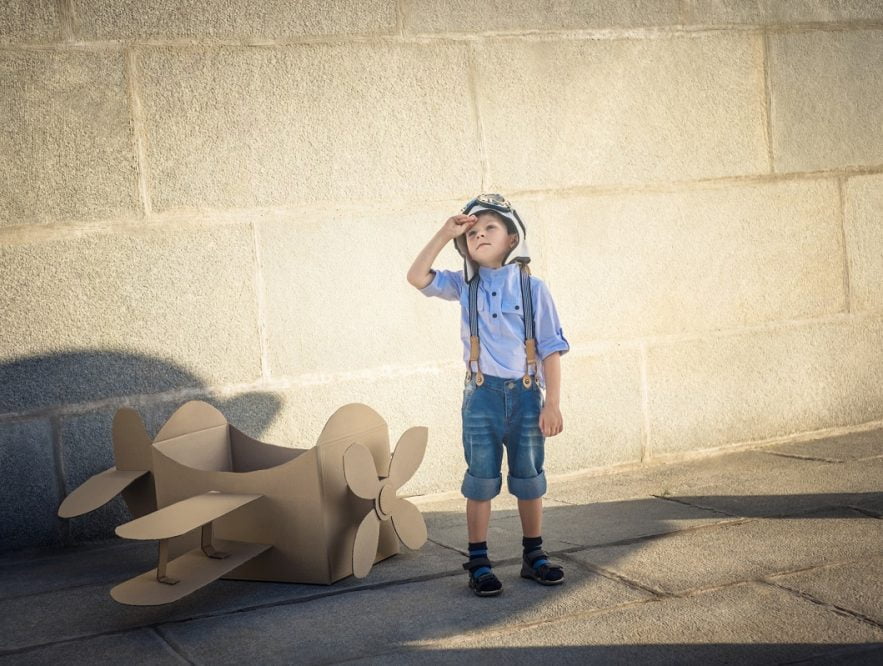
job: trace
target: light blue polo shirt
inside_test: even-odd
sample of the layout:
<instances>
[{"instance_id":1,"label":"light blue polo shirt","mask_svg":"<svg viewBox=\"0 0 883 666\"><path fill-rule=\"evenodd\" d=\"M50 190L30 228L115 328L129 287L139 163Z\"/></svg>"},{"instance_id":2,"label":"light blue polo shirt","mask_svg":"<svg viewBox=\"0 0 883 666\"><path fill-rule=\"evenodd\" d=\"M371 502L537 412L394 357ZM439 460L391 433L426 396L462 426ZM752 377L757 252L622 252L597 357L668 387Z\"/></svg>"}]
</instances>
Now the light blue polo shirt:
<instances>
[{"instance_id":1,"label":"light blue polo shirt","mask_svg":"<svg viewBox=\"0 0 883 666\"><path fill-rule=\"evenodd\" d=\"M520 379L524 375L526 362L520 268L516 262L497 269L479 267L480 280L477 299L480 346L479 364L483 374L509 379ZM537 349L537 382L544 387L541 361L554 352L566 353L571 348L564 335L550 291L543 281L532 275L530 279L533 303ZM464 363L469 367L470 336L468 316L468 290L463 271L434 270L433 281L420 291L427 296L434 296L449 300L459 300L461 305L461 337L464 348Z\"/></svg>"}]
</instances>

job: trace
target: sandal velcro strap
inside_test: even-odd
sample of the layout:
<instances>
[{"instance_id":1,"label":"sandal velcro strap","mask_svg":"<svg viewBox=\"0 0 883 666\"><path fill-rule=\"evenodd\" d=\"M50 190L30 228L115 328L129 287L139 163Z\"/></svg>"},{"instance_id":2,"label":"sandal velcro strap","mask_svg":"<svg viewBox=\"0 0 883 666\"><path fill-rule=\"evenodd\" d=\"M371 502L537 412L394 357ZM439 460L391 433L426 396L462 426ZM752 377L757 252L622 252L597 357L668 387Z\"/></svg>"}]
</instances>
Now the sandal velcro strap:
<instances>
[{"instance_id":1,"label":"sandal velcro strap","mask_svg":"<svg viewBox=\"0 0 883 666\"><path fill-rule=\"evenodd\" d=\"M526 554L525 553L524 559L531 567L535 568L543 564L537 560L544 560L547 565L549 562L548 555L541 549L539 549Z\"/></svg>"},{"instance_id":2,"label":"sandal velcro strap","mask_svg":"<svg viewBox=\"0 0 883 666\"><path fill-rule=\"evenodd\" d=\"M483 567L487 567L489 568L493 566L490 560L486 557L478 557L471 559L462 565L464 569L471 572L479 568Z\"/></svg>"},{"instance_id":3,"label":"sandal velcro strap","mask_svg":"<svg viewBox=\"0 0 883 666\"><path fill-rule=\"evenodd\" d=\"M562 566L554 564L549 563L547 559L545 561L534 564L533 568L541 573L545 577L546 572L553 570L563 571Z\"/></svg>"}]
</instances>

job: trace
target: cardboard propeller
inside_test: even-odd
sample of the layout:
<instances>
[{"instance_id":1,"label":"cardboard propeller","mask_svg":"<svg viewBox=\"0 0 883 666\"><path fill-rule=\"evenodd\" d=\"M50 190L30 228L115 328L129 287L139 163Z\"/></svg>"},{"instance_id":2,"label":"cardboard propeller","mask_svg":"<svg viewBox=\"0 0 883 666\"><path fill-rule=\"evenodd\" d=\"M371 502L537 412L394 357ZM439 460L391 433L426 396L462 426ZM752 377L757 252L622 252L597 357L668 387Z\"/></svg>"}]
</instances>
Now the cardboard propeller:
<instances>
[{"instance_id":1,"label":"cardboard propeller","mask_svg":"<svg viewBox=\"0 0 883 666\"><path fill-rule=\"evenodd\" d=\"M389 475L385 478L379 478L369 451L357 442L349 446L344 455L344 473L351 491L359 497L373 501L373 510L368 512L359 525L353 545L353 575L358 578L366 577L372 567L379 537L381 521L390 521L399 539L410 549L419 549L426 542L427 534L425 523L417 507L407 500L396 496L396 491L413 476L423 459L427 442L426 429L417 427L406 431L399 440L389 466Z\"/></svg>"},{"instance_id":2,"label":"cardboard propeller","mask_svg":"<svg viewBox=\"0 0 883 666\"><path fill-rule=\"evenodd\" d=\"M364 577L375 563L399 552L399 539L410 548L418 548L426 541L426 528L418 509L395 493L418 469L426 449L427 429L419 426L404 432L391 458L387 422L376 412L362 403L345 405L331 415L313 448L300 449L259 442L233 427L218 410L205 402L191 401L178 408L152 441L135 409L122 408L115 414L112 433L115 467L95 475L65 498L58 509L61 517L73 517L94 510L121 492L135 519L116 528L123 538L158 541L158 567L112 588L111 596L121 604L152 605L173 602L219 578L329 584L353 574Z\"/></svg>"}]
</instances>

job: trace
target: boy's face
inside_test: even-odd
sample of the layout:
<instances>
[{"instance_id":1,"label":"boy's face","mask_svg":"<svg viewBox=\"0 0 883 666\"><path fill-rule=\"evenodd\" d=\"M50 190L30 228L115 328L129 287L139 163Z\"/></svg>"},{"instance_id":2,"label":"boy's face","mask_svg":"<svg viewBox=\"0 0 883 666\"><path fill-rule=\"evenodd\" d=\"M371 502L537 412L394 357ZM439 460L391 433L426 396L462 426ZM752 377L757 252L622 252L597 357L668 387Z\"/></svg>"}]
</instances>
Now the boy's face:
<instances>
[{"instance_id":1,"label":"boy's face","mask_svg":"<svg viewBox=\"0 0 883 666\"><path fill-rule=\"evenodd\" d=\"M466 233L466 241L469 255L478 265L490 268L499 268L507 254L517 245L518 235L508 233L506 224L495 215L485 212L481 212L477 214L478 221Z\"/></svg>"}]
</instances>

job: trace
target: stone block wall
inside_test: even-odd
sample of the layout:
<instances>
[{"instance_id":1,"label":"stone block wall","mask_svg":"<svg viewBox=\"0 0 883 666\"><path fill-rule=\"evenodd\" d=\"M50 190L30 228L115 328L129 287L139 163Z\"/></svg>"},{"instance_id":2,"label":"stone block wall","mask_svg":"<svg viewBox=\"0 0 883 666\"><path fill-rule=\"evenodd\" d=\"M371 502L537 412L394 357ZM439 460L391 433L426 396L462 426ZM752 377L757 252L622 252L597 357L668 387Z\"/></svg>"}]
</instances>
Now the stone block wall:
<instances>
[{"instance_id":1,"label":"stone block wall","mask_svg":"<svg viewBox=\"0 0 883 666\"><path fill-rule=\"evenodd\" d=\"M501 191L516 204L530 231L536 272L552 287L572 350L563 360L565 433L546 444L549 474L682 457L717 449L878 425L883 421L883 8L879 1L593 0L567 2L431 0L302 1L8 0L0 10L0 550L61 544L107 536L126 513L119 502L70 524L54 517L59 500L82 481L111 464L109 425L115 408L130 404L142 411L153 433L184 400L207 399L254 437L291 446L310 446L333 410L346 402L365 402L385 415L394 437L416 423L431 428L427 458L405 493L456 490L463 471L458 419L462 378L457 305L421 296L404 279L412 259L440 224L479 191ZM460 258L448 247L437 265L457 269Z\"/></svg>"}]
</instances>

